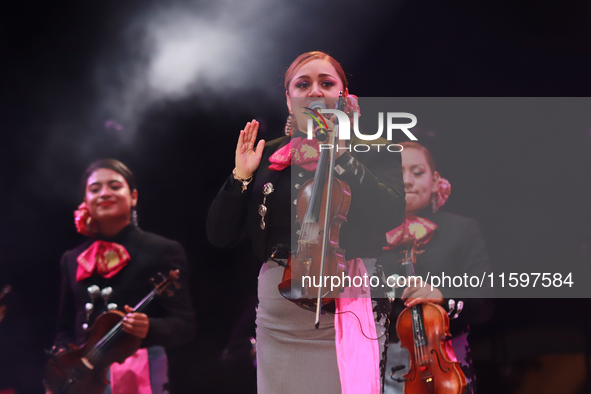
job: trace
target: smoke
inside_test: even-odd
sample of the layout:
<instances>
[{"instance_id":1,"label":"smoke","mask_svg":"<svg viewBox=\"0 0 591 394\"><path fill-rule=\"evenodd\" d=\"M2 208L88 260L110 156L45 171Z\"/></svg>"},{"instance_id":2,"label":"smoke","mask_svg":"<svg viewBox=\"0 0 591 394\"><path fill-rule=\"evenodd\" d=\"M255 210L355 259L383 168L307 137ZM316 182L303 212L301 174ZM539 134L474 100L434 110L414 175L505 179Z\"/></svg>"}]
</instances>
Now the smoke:
<instances>
[{"instance_id":1,"label":"smoke","mask_svg":"<svg viewBox=\"0 0 591 394\"><path fill-rule=\"evenodd\" d=\"M285 30L291 18L298 15L297 7L286 1L279 7L275 2L264 0L252 1L222 0L201 5L179 1L170 5L156 7L135 17L123 34L126 49L122 58L108 57L97 66L96 81L102 100L99 106L101 113L119 121L132 134L137 130L138 124L147 109L159 103L182 100L190 96L207 95L208 99L224 100L239 92L247 92L252 89L276 95L280 84L278 64L282 63L282 37L289 36ZM118 70L118 74L113 78L113 69Z\"/></svg>"},{"instance_id":2,"label":"smoke","mask_svg":"<svg viewBox=\"0 0 591 394\"><path fill-rule=\"evenodd\" d=\"M71 95L51 104L52 121L44 127L42 146L35 154L36 170L25 181L34 194L47 196L48 192L60 198L71 199L76 190L71 177L64 179L64 171L79 174L91 161L101 157L119 157L128 160L140 155L139 142L145 146L149 141L139 136L147 119L151 120L184 103L194 109L225 106L239 111L238 105L248 109L264 106L272 108L276 103L278 110L285 110L282 82L282 76L286 68L298 54L312 50L323 50L330 53L347 67L356 60L355 56L363 47L363 38L369 25L374 26L386 20L389 14L382 9L365 6L361 2L332 0L322 4L309 0L212 0L208 1L172 0L167 2L147 2L140 5L141 9L122 9L101 21L104 30L86 60L89 68L83 80L71 80ZM169 132L166 119L156 126ZM244 100L255 93L258 100Z\"/></svg>"},{"instance_id":3,"label":"smoke","mask_svg":"<svg viewBox=\"0 0 591 394\"><path fill-rule=\"evenodd\" d=\"M273 46L267 41L267 49L262 45L261 32L249 30L246 26L240 27L239 21L230 19L225 15L216 21L208 18L178 14L170 17L168 21L151 26L150 31L155 46L148 72L149 89L157 96L177 98L186 94L207 90L214 94L222 94L228 90L251 86L265 67L255 66L255 59L259 59L272 52L268 49ZM228 29L223 26L233 26Z\"/></svg>"},{"instance_id":4,"label":"smoke","mask_svg":"<svg viewBox=\"0 0 591 394\"><path fill-rule=\"evenodd\" d=\"M117 119L133 134L146 110L157 103L181 100L190 96L206 95L211 100L227 100L238 93L246 94L253 89L270 97L282 92L281 75L292 60L302 52L313 50L326 50L343 62L353 57L362 46L363 29L355 29L356 24L384 19L387 12L380 15L379 10L355 2L330 1L322 5L310 0L297 1L257 0L222 0L203 2L177 0L157 5L133 18L123 33L125 48L118 58L108 57L97 67L97 84L101 90L101 108L107 117ZM119 69L118 79L112 80L113 69Z\"/></svg>"}]
</instances>

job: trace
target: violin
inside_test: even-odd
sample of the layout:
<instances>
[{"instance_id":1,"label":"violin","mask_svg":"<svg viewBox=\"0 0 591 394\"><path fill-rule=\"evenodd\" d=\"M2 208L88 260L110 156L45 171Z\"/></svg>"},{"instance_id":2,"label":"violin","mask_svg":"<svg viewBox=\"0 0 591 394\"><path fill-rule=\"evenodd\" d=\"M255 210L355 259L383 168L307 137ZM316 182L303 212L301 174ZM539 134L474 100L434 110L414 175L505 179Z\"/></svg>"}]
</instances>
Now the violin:
<instances>
[{"instance_id":1,"label":"violin","mask_svg":"<svg viewBox=\"0 0 591 394\"><path fill-rule=\"evenodd\" d=\"M321 150L314 178L307 181L298 192L296 222L301 226L297 247L290 255L284 272L282 281L278 286L280 293L289 300L306 307L316 307L317 311L316 325L318 326L320 307L326 305L339 295L342 288L327 289L323 282L323 278L334 276L342 277L346 270L344 251L339 244L340 227L346 220L351 200L351 191L346 183L333 177L333 171L337 148ZM337 124L331 140L333 148L339 131ZM343 111L344 101L340 91L338 108Z\"/></svg>"},{"instance_id":2,"label":"violin","mask_svg":"<svg viewBox=\"0 0 591 394\"><path fill-rule=\"evenodd\" d=\"M410 358L410 364L409 371L402 377L406 379L404 387L404 394L464 394L467 383L465 376L458 362L452 360L448 354L448 348L452 351L450 342L449 319L445 309L434 303L425 303L406 308L399 316L396 324L396 328L402 347L408 350ZM402 264L405 265L407 278L415 275L414 266L416 262L417 247L416 240L407 250Z\"/></svg>"},{"instance_id":3,"label":"violin","mask_svg":"<svg viewBox=\"0 0 591 394\"><path fill-rule=\"evenodd\" d=\"M116 362L122 363L139 349L142 338L126 333L123 329L122 321L126 314L120 311L115 310L106 312L98 317L89 331L89 338L85 345L79 348L72 344L68 345L68 349L59 352L51 357L46 366L44 383L48 392L56 394L103 394L107 385L106 374L110 365ZM175 288L181 287L176 281L180 275L180 270L170 270L169 278L165 278L141 301L135 307L133 312L142 312L154 299L165 291L170 297L173 293L168 287L173 283Z\"/></svg>"}]
</instances>

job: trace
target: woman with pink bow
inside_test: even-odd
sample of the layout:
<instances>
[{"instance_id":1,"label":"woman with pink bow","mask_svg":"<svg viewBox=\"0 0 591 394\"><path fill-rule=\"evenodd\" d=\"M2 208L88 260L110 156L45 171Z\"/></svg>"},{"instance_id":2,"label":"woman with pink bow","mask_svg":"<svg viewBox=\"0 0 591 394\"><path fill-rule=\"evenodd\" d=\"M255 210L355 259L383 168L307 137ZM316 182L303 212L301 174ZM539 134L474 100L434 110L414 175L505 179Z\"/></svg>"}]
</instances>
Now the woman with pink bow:
<instances>
[{"instance_id":1,"label":"woman with pink bow","mask_svg":"<svg viewBox=\"0 0 591 394\"><path fill-rule=\"evenodd\" d=\"M490 273L490 264L483 237L475 220L439 211L450 196L451 186L447 180L441 177L428 150L417 142L408 141L400 143L404 148L402 152L402 166L406 197L406 215L403 223L386 234L388 245L379 259L391 283L405 284L399 277L406 277L406 270L401 263L410 243L416 244L418 250L414 267L415 275L423 278L445 275L450 277L467 275L481 278L485 272ZM470 324L482 323L490 318L494 306L490 285L461 287L430 285L433 280L428 280L429 285L423 286L419 282L393 289L396 297L392 307L385 385L385 394L403 394L405 379L401 376L409 371L409 353L400 346L395 322L404 308L423 303L432 303L443 306L450 320L451 348L447 348L450 359L459 361L468 383L465 394L475 393L475 375L471 363L470 349L467 339Z\"/></svg>"},{"instance_id":2,"label":"woman with pink bow","mask_svg":"<svg viewBox=\"0 0 591 394\"><path fill-rule=\"evenodd\" d=\"M218 247L231 247L246 239L250 240L255 253L262 264L258 278L257 339L257 384L259 394L329 393L334 394L378 394L380 390L380 351L378 343L385 318L375 324L369 289L361 289L360 294L344 294L331 305L333 310L322 314L319 327L315 328L315 312L301 307L283 297L278 289L290 251L294 256L300 228L295 219L298 193L306 182L314 177L320 154L318 139L307 139L307 122L315 105L328 109L334 108L340 92L346 101L345 112L350 115L358 110L357 99L349 94L346 76L340 64L332 57L322 52L308 52L297 57L288 68L285 77L285 97L289 113L284 136L268 142L261 140L257 143L258 121L248 122L238 137L234 170L228 177L210 208L207 225L208 239ZM373 272L369 260L375 260L386 243L384 233L402 222L404 211L404 197L399 154L376 149L362 153L339 149L334 167L334 176L350 186L351 203L346 223L342 224L339 243L345 251L349 275L359 277ZM321 119L318 114L312 113L324 126L329 135L333 129L332 118ZM340 148L346 148L344 140L340 140ZM350 140L351 145L361 141Z\"/></svg>"},{"instance_id":3,"label":"woman with pink bow","mask_svg":"<svg viewBox=\"0 0 591 394\"><path fill-rule=\"evenodd\" d=\"M54 352L59 352L70 344L81 346L87 341L88 331L98 316L107 311L116 310L126 313L122 325L125 332L141 339L140 349L121 364L113 363L107 378L111 381L105 393L128 393L148 394L165 392L168 379L166 349L188 343L195 335L196 326L194 312L191 305L187 283L188 269L184 249L179 243L140 229L137 225L137 212L138 192L133 174L122 162L112 159L102 159L91 164L85 172L82 185L84 198L74 216L77 231L88 238L80 245L64 254L61 261L61 290L58 321ZM151 278L160 283L159 272L167 276L172 269L180 270L179 286L171 297L165 296L157 297L140 314L132 309L154 289Z\"/></svg>"}]
</instances>

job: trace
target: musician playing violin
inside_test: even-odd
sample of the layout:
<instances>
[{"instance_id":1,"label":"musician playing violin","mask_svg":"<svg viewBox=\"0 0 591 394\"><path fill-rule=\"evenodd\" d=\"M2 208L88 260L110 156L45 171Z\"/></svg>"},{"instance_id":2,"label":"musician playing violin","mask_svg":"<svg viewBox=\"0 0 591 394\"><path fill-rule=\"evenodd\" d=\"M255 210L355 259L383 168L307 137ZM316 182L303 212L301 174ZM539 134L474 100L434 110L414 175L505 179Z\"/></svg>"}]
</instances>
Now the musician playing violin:
<instances>
[{"instance_id":1,"label":"musician playing violin","mask_svg":"<svg viewBox=\"0 0 591 394\"><path fill-rule=\"evenodd\" d=\"M426 148L413 140L400 143L404 148L402 152L402 165L406 196L406 212L404 224L386 233L389 244L380 259L386 275L407 275L401 261L409 250L408 238L414 239L416 262L414 266L415 275L425 279L428 275L440 275L444 272L447 276L480 275L490 271L490 264L483 237L475 220L444 212L438 211L450 195L451 186L436 170L432 156ZM404 308L429 303L440 305L445 309L450 321L451 340L450 359L458 361L467 380L466 394L475 392L475 379L467 337L470 324L482 323L491 317L493 306L490 288L486 284L481 288L459 289L425 286L420 281L396 290L396 300L393 305L391 319L394 323ZM404 387L403 375L409 371L409 354L406 349L401 348L399 338L406 334L395 331L396 324L391 324L385 394L403 393Z\"/></svg>"},{"instance_id":2,"label":"musician playing violin","mask_svg":"<svg viewBox=\"0 0 591 394\"><path fill-rule=\"evenodd\" d=\"M347 80L340 64L330 56L321 52L309 52L301 55L292 62L285 75L286 102L289 113L285 136L268 142L256 140L259 124L256 120L248 122L238 137L233 174L229 175L210 208L207 225L208 239L217 247L231 247L244 239L250 239L256 255L263 263L258 277L257 340L257 381L259 393L379 393L379 351L374 339L377 335L370 301L361 308L365 313L353 313L337 301L332 310L345 310L340 314L323 313L318 330L314 326L314 311L303 308L283 297L278 290L290 252L293 238L297 241L300 230L295 219L298 200L293 198L306 182L314 177L319 154L318 141L306 139L308 113L303 110L314 102L322 102L326 108L335 108L340 91L346 103L344 112L353 113L357 103L347 90ZM399 153L375 150L359 153L340 149L334 167L334 176L349 185L351 200L346 222L341 227L339 242L348 263L360 270L368 270L358 258L377 257L385 243L385 232L401 223L405 206ZM357 317L366 318L370 315L373 332L366 328L361 333ZM329 135L334 129L334 118L326 117ZM341 319L346 316L351 319L347 324Z\"/></svg>"},{"instance_id":3,"label":"musician playing violin","mask_svg":"<svg viewBox=\"0 0 591 394\"><path fill-rule=\"evenodd\" d=\"M184 249L179 243L142 230L137 225L137 211L138 193L133 173L120 161L112 159L102 159L91 164L85 172L82 185L84 198L75 214L75 221L78 232L88 237L82 244L64 254L61 261L61 294L54 352L58 352L70 343L81 347L87 340L93 323L104 311L117 310L127 314L123 320L123 331L141 339L140 349L122 364L113 364L107 377L112 383L107 392L118 393L163 393L168 380L166 349L188 343L195 336L196 326L194 312L191 305L187 283L188 269ZM179 287L170 298L165 295L157 298L141 313L131 310L155 288L150 279L160 282L159 272L166 275L173 269L180 269ZM140 383L143 389L138 392Z\"/></svg>"}]
</instances>

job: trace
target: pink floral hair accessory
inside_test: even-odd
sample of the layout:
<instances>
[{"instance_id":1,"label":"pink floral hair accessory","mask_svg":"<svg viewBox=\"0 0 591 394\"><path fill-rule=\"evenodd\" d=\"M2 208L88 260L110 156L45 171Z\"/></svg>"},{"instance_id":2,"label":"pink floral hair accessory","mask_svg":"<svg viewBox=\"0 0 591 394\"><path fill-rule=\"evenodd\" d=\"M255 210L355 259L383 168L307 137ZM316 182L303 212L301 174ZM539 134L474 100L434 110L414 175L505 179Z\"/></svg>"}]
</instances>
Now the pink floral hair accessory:
<instances>
[{"instance_id":1,"label":"pink floral hair accessory","mask_svg":"<svg viewBox=\"0 0 591 394\"><path fill-rule=\"evenodd\" d=\"M449 197L451 192L451 186L450 182L446 179L445 178L441 178L439 182L438 189L436 193L435 194L436 200L437 198L436 204L436 208L437 210L445 204Z\"/></svg>"},{"instance_id":2,"label":"pink floral hair accessory","mask_svg":"<svg viewBox=\"0 0 591 394\"><path fill-rule=\"evenodd\" d=\"M74 213L75 225L78 232L83 235L88 236L92 236L98 232L98 230L96 227L96 222L92 218L89 211L88 207L85 202L84 202L79 205L77 210Z\"/></svg>"},{"instance_id":3,"label":"pink floral hair accessory","mask_svg":"<svg viewBox=\"0 0 591 394\"><path fill-rule=\"evenodd\" d=\"M358 97L355 95L349 94L346 98L346 110L347 114L351 117L356 113L360 116L360 109L358 101Z\"/></svg>"}]
</instances>

